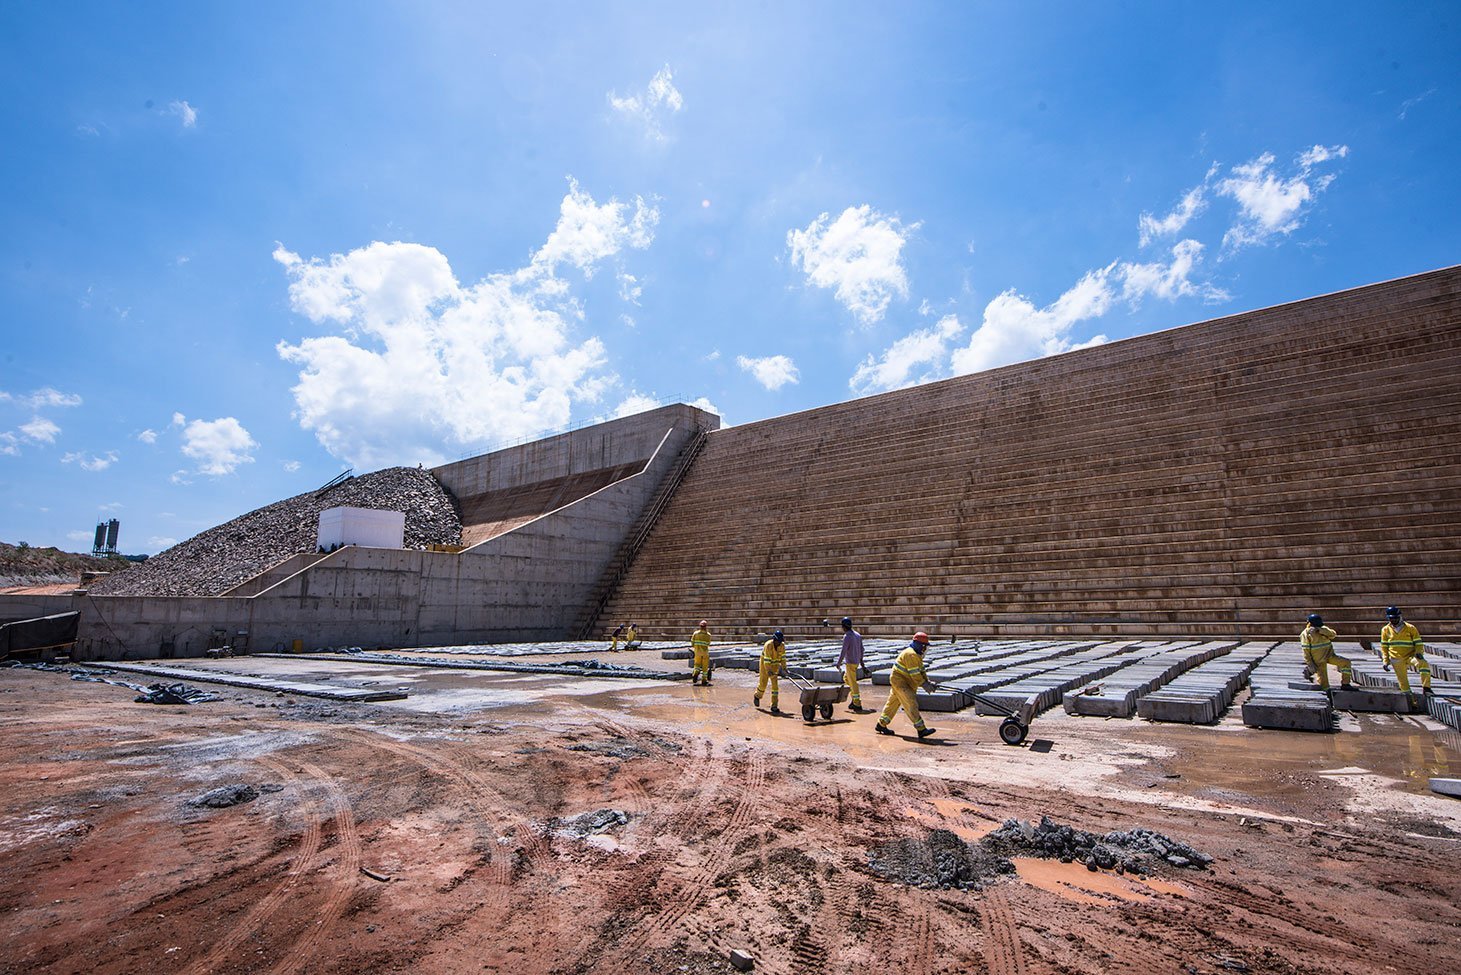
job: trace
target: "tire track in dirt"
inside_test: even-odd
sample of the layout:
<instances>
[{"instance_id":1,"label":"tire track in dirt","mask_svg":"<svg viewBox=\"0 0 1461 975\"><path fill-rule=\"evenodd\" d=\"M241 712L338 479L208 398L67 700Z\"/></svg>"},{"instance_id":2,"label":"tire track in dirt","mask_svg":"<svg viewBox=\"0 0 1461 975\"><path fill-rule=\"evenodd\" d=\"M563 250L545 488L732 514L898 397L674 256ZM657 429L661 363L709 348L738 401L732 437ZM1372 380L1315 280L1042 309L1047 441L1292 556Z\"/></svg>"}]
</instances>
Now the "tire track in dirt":
<instances>
[{"instance_id":1,"label":"tire track in dirt","mask_svg":"<svg viewBox=\"0 0 1461 975\"><path fill-rule=\"evenodd\" d=\"M1017 925L1005 891L995 887L987 891L981 903L985 937L984 956L986 968L991 975L1026 975L1022 944L1019 937Z\"/></svg>"},{"instance_id":2,"label":"tire track in dirt","mask_svg":"<svg viewBox=\"0 0 1461 975\"><path fill-rule=\"evenodd\" d=\"M504 821L516 824L517 818L485 802L480 791L473 785L473 778L466 775L453 764L436 756L424 749L378 735L351 729L343 731L342 735L415 764L429 773L448 780L461 792L466 803L494 836L493 846L484 879L486 886L483 908L501 909L508 905L514 870L513 859L495 842L495 835ZM519 834L533 832L524 826L514 830Z\"/></svg>"},{"instance_id":3,"label":"tire track in dirt","mask_svg":"<svg viewBox=\"0 0 1461 975\"><path fill-rule=\"evenodd\" d=\"M632 955L676 929L687 916L704 902L733 854L734 838L747 831L759 802L765 779L765 759L753 751L746 756L744 778L737 786L737 803L723 832L709 848L709 854L691 876L679 884L677 893L668 898L671 905L667 910L645 917L625 934L613 955L621 970L631 970L632 966L625 966Z\"/></svg>"},{"instance_id":4,"label":"tire track in dirt","mask_svg":"<svg viewBox=\"0 0 1461 975\"><path fill-rule=\"evenodd\" d=\"M1311 916L1283 895L1275 894L1270 898L1257 896L1244 887L1214 878L1194 881L1194 885L1211 895L1218 904L1229 909L1240 909L1271 931L1277 940L1286 941L1310 951L1365 961L1381 968L1392 965L1397 952L1402 947L1389 948L1362 937L1356 938L1351 927L1343 924L1327 925ZM1285 927L1273 926L1274 921Z\"/></svg>"},{"instance_id":5,"label":"tire track in dirt","mask_svg":"<svg viewBox=\"0 0 1461 975\"><path fill-rule=\"evenodd\" d=\"M185 970L189 975L205 975L216 970L235 955L239 947L281 908L292 894L302 878L312 868L322 840L324 818L316 801L311 798L299 807L305 812L307 820L298 851L281 881L244 913L242 917L215 943L209 953ZM299 783L300 777L278 760L260 757L258 761L290 785Z\"/></svg>"},{"instance_id":6,"label":"tire track in dirt","mask_svg":"<svg viewBox=\"0 0 1461 975\"><path fill-rule=\"evenodd\" d=\"M333 815L338 855L334 877L324 906L319 909L315 922L288 951L286 960L272 970L277 975L291 975L313 958L324 936L330 933L342 915L355 889L362 862L360 837L350 802L342 787L320 767L311 763L301 763L302 770L312 777L312 783L323 787L327 804Z\"/></svg>"}]
</instances>

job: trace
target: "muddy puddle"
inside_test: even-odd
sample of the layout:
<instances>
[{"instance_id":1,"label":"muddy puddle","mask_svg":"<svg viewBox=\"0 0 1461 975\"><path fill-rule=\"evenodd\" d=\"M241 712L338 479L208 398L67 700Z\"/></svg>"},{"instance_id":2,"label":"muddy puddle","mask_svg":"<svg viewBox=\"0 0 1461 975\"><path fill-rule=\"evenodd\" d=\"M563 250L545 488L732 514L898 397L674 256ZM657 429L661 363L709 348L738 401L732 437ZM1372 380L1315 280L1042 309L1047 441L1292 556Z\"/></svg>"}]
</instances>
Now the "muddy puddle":
<instances>
[{"instance_id":1,"label":"muddy puddle","mask_svg":"<svg viewBox=\"0 0 1461 975\"><path fill-rule=\"evenodd\" d=\"M1137 877L1130 874L1120 875L1104 871L1090 871L1085 865L1030 857L1012 857L1017 876L1027 884L1055 894L1067 900L1094 905L1111 906L1112 901L1147 902L1157 895L1188 896L1192 890L1183 884L1154 877Z\"/></svg>"}]
</instances>

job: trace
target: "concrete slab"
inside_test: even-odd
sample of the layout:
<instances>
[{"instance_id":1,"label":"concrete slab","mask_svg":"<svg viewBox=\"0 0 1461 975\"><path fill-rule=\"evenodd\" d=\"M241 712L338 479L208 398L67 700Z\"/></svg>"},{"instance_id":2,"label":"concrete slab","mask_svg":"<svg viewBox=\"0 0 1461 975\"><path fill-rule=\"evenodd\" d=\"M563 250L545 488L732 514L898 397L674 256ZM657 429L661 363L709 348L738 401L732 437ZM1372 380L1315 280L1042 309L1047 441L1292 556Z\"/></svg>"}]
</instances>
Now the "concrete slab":
<instances>
[{"instance_id":1,"label":"concrete slab","mask_svg":"<svg viewBox=\"0 0 1461 975\"><path fill-rule=\"evenodd\" d=\"M387 691L362 688L347 688L307 682L240 675L223 672L111 662L103 665L98 665L96 669L148 675L180 682L207 683L311 697L343 702L371 702L403 700L408 694L398 691Z\"/></svg>"},{"instance_id":2,"label":"concrete slab","mask_svg":"<svg viewBox=\"0 0 1461 975\"><path fill-rule=\"evenodd\" d=\"M1335 688L1331 695L1331 701L1335 710L1364 712L1406 714L1419 713L1424 710L1418 699L1420 695L1409 695L1394 691L1355 688L1349 691Z\"/></svg>"}]
</instances>

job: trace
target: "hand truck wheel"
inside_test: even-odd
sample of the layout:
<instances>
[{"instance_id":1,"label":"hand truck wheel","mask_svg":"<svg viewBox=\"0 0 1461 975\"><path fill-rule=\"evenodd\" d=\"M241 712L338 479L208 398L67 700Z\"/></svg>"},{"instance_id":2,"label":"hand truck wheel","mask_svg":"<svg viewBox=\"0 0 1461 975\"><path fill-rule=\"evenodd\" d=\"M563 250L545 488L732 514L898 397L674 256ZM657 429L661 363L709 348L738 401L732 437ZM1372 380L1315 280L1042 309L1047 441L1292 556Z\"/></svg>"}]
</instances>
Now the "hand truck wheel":
<instances>
[{"instance_id":1,"label":"hand truck wheel","mask_svg":"<svg viewBox=\"0 0 1461 975\"><path fill-rule=\"evenodd\" d=\"M1029 729L1012 716L1003 720L999 727L999 734L1004 744L1012 746L1019 746L1025 739Z\"/></svg>"}]
</instances>

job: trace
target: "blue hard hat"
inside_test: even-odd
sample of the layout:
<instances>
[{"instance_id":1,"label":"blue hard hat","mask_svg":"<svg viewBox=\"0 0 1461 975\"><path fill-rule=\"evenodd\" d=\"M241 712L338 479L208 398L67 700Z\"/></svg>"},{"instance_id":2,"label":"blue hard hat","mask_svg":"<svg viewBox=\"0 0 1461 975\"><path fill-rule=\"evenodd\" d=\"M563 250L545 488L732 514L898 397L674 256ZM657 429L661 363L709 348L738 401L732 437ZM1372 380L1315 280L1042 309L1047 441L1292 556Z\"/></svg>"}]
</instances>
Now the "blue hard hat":
<instances>
[{"instance_id":1,"label":"blue hard hat","mask_svg":"<svg viewBox=\"0 0 1461 975\"><path fill-rule=\"evenodd\" d=\"M784 640L784 635L782 630L779 629L773 632L773 640L780 642Z\"/></svg>"},{"instance_id":2,"label":"blue hard hat","mask_svg":"<svg viewBox=\"0 0 1461 975\"><path fill-rule=\"evenodd\" d=\"M1323 625L1323 618L1318 614L1309 614L1306 621L1312 626L1319 627Z\"/></svg>"},{"instance_id":3,"label":"blue hard hat","mask_svg":"<svg viewBox=\"0 0 1461 975\"><path fill-rule=\"evenodd\" d=\"M845 628L852 628L852 618L845 616L841 620L841 625Z\"/></svg>"},{"instance_id":4,"label":"blue hard hat","mask_svg":"<svg viewBox=\"0 0 1461 975\"><path fill-rule=\"evenodd\" d=\"M1386 607L1385 614L1387 618L1398 618L1402 616L1401 611L1398 606L1392 606Z\"/></svg>"}]
</instances>

